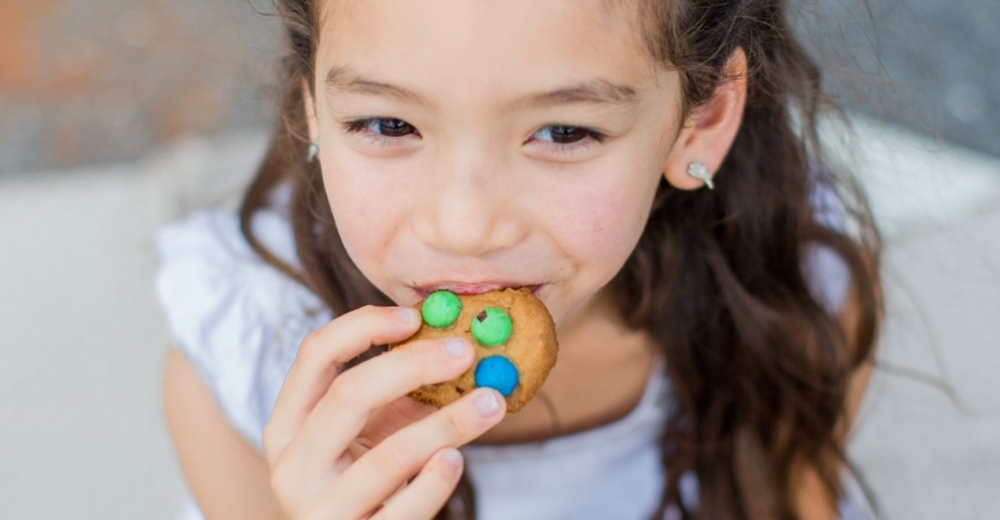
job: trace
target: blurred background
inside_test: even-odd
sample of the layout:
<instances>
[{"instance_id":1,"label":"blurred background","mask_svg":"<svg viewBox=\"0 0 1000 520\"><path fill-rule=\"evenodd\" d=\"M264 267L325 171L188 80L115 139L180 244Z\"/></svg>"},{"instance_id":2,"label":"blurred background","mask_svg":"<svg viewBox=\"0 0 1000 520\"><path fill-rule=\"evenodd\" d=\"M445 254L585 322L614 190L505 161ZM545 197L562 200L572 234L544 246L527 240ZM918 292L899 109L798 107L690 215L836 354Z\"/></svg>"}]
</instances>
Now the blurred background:
<instances>
[{"instance_id":1,"label":"blurred background","mask_svg":"<svg viewBox=\"0 0 1000 520\"><path fill-rule=\"evenodd\" d=\"M159 375L169 337L152 290L152 277L157 264L152 235L160 225L200 207L235 204L259 157L275 112L281 33L265 0L0 0L0 426L0 519L168 519L176 517L185 488L166 433L159 402ZM1000 2L979 0L795 0L793 22L823 65L825 85L849 112L854 131L830 123L824 133L832 150L859 174L885 236L886 327L880 344L879 365L850 451L880 499L886 519L1000 519L1000 333L1000 38Z\"/></svg>"}]
</instances>

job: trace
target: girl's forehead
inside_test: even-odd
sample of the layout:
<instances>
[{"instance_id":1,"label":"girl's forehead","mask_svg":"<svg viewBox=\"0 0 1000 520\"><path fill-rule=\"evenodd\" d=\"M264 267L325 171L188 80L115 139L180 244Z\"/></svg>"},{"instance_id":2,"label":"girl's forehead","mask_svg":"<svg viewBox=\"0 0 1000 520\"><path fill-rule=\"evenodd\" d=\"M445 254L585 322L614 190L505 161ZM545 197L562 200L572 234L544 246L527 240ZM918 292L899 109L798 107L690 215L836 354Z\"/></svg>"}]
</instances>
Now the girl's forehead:
<instances>
[{"instance_id":1,"label":"girl's forehead","mask_svg":"<svg viewBox=\"0 0 1000 520\"><path fill-rule=\"evenodd\" d=\"M329 24L338 22L389 21L400 18L414 26L422 21L434 21L436 29L443 29L441 23L452 21L462 21L468 23L491 22L495 25L504 25L508 28L511 23L525 28L533 21L565 21L567 27L596 28L595 21L602 25L615 25L626 24L628 32L636 29L641 7L646 5L646 0L421 0L414 1L396 0L315 0L319 3L322 29L327 30ZM415 19L418 14L426 15ZM394 13L397 17L388 17Z\"/></svg>"},{"instance_id":2,"label":"girl's forehead","mask_svg":"<svg viewBox=\"0 0 1000 520\"><path fill-rule=\"evenodd\" d=\"M596 86L610 96L626 100L631 93L616 87L648 82L655 70L636 28L636 16L628 1L588 0L371 0L351 1L335 0L326 2L321 19L317 66L317 80L342 80L360 74L398 84L419 85L423 91L477 92L498 99L514 101L518 94L549 86L602 79L610 83Z\"/></svg>"}]
</instances>

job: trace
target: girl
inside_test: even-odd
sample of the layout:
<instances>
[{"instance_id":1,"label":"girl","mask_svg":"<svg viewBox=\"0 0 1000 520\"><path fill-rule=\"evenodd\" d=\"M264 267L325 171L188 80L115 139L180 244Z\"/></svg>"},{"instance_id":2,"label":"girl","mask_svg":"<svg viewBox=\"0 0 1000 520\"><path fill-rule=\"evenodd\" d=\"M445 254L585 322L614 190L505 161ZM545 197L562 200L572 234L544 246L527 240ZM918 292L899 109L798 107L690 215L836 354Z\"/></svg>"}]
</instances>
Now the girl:
<instances>
[{"instance_id":1,"label":"girl","mask_svg":"<svg viewBox=\"0 0 1000 520\"><path fill-rule=\"evenodd\" d=\"M262 165L237 215L210 209L162 229L157 287L177 343L165 367L165 402L171 433L196 503L187 518L274 519L793 519L864 518L871 512L844 458L844 448L868 371L878 318L877 239L861 201L819 163L815 122L824 104L817 71L786 25L782 0L420 0L284 0L276 2L290 41L282 116ZM560 358L537 399L516 416L506 417L503 398L483 388L438 411L404 397L420 385L451 379L471 367L471 348L460 340L425 342L409 353L377 348L412 336L420 321L409 307L437 288L471 294L505 286L531 286L559 326Z\"/></svg>"}]
</instances>

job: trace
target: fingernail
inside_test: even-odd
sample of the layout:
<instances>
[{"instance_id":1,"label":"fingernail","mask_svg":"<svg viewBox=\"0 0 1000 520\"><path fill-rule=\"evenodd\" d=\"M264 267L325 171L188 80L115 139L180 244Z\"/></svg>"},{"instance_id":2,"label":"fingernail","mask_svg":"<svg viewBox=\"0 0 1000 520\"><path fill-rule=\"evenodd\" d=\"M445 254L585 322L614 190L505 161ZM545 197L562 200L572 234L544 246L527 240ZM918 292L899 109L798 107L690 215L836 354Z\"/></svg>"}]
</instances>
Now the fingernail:
<instances>
[{"instance_id":1,"label":"fingernail","mask_svg":"<svg viewBox=\"0 0 1000 520\"><path fill-rule=\"evenodd\" d=\"M402 321L408 325L412 325L417 321L418 317L417 312L413 309L404 307L400 307L395 310L396 316Z\"/></svg>"},{"instance_id":2,"label":"fingernail","mask_svg":"<svg viewBox=\"0 0 1000 520\"><path fill-rule=\"evenodd\" d=\"M475 399L474 406L479 415L485 418L494 415L499 410L500 406L495 393L490 391L484 391Z\"/></svg>"},{"instance_id":3,"label":"fingernail","mask_svg":"<svg viewBox=\"0 0 1000 520\"><path fill-rule=\"evenodd\" d=\"M457 358L463 357L467 351L467 344L464 340L457 338L449 338L444 341L443 346L444 350L452 357Z\"/></svg>"},{"instance_id":4,"label":"fingernail","mask_svg":"<svg viewBox=\"0 0 1000 520\"><path fill-rule=\"evenodd\" d=\"M461 453L457 449L451 448L445 449L445 451L443 456L446 462L453 467L456 468L460 467L463 459Z\"/></svg>"}]
</instances>

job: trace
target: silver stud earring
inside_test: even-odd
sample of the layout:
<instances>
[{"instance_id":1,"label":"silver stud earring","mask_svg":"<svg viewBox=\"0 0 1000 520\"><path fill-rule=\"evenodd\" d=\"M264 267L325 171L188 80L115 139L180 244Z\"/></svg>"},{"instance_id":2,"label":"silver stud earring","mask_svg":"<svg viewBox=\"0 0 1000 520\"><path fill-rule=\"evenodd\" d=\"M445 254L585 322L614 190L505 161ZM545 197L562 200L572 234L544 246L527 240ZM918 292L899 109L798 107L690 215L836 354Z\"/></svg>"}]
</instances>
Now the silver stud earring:
<instances>
[{"instance_id":1,"label":"silver stud earring","mask_svg":"<svg viewBox=\"0 0 1000 520\"><path fill-rule=\"evenodd\" d=\"M698 161L694 161L689 164L687 172L690 177L703 181L710 190L714 190L714 184L713 179L706 165Z\"/></svg>"},{"instance_id":2,"label":"silver stud earring","mask_svg":"<svg viewBox=\"0 0 1000 520\"><path fill-rule=\"evenodd\" d=\"M308 148L307 157L308 162L314 161L318 155L319 151L319 139L317 138L310 143Z\"/></svg>"}]
</instances>

